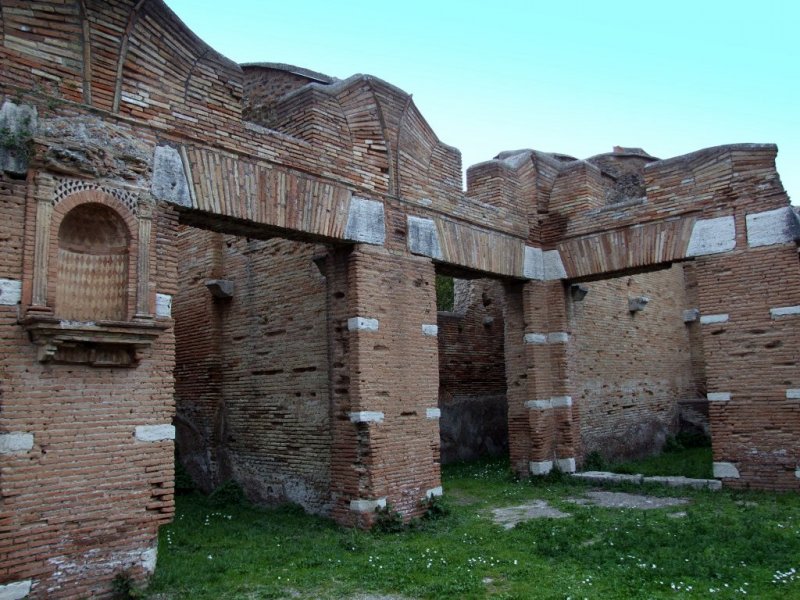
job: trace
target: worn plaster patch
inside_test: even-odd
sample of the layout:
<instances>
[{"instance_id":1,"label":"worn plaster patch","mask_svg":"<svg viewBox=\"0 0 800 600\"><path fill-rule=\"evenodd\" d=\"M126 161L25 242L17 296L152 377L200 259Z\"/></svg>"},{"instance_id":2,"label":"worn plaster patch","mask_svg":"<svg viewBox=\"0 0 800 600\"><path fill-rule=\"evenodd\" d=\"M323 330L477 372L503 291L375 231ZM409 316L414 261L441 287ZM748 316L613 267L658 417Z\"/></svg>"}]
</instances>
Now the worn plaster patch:
<instances>
[{"instance_id":1,"label":"worn plaster patch","mask_svg":"<svg viewBox=\"0 0 800 600\"><path fill-rule=\"evenodd\" d=\"M572 516L551 506L545 500L534 500L533 502L524 505L500 508L496 508L492 510L493 518L493 522L504 527L506 529L511 529L519 523L522 522L540 518L564 518Z\"/></svg>"}]
</instances>

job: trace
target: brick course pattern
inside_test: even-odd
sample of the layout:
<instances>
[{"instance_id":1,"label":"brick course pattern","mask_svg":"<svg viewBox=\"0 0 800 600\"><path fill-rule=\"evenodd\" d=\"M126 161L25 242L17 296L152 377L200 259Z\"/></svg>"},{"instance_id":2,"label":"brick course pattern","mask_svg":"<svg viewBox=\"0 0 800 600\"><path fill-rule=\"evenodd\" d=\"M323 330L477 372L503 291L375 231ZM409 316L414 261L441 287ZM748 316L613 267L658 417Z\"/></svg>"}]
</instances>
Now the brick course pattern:
<instances>
[{"instance_id":1,"label":"brick course pattern","mask_svg":"<svg viewBox=\"0 0 800 600\"><path fill-rule=\"evenodd\" d=\"M597 350L597 331L570 310L570 282L589 282L611 294L626 276L658 291L670 265L685 263L686 310L698 309L698 320L669 335L691 349L681 368L708 399L716 475L728 486L800 490L797 352L800 281L797 219L775 169L775 145L725 145L662 161L630 147L585 160L530 150L509 152L467 170L468 192L462 192L460 153L439 140L408 94L375 77L359 75L340 80L282 64L237 65L209 48L160 1L1 0L0 5L0 124L15 136L0 149L0 389L0 583L30 589L30 598L108 597L113 575L127 570L141 580L154 568L157 528L173 515L174 435L192 471L208 488L232 475L261 500L291 499L346 524L369 526L376 507L391 505L407 518L420 513L423 498L440 493L437 399L439 386L434 271L501 280L504 291L503 339L511 462L520 475L574 469L599 422L578 375L592 366L581 345ZM107 269L86 267L93 259L59 254L59 225L95 211L94 203L114 212L127 233L106 239L119 268L119 297L109 291ZM78 254L97 246L77 228L61 240ZM604 353L610 383L633 371ZM643 324L662 293L633 319ZM76 278L90 273L91 286L78 286ZM688 326L688 342L676 332Z\"/></svg>"}]
</instances>

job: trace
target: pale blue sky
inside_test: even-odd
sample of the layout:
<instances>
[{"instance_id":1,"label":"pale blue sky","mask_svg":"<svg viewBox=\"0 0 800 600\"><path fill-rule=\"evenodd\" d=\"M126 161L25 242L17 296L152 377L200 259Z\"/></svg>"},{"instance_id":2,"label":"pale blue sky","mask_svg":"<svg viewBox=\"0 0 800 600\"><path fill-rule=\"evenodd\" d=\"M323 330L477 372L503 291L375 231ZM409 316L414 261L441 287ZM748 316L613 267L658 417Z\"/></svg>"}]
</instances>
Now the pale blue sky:
<instances>
[{"instance_id":1,"label":"pale blue sky","mask_svg":"<svg viewBox=\"0 0 800 600\"><path fill-rule=\"evenodd\" d=\"M611 150L614 145L641 147L662 159L710 146L740 142L775 142L779 146L778 168L785 187L797 205L800 198L800 0L624 2L536 1L459 1L347 2L301 0L274 2L239 0L166 0L168 4L205 42L236 62L284 62L343 78L358 72L375 75L407 91L442 141L461 149L465 166L492 158L500 151L527 147L585 157Z\"/></svg>"}]
</instances>

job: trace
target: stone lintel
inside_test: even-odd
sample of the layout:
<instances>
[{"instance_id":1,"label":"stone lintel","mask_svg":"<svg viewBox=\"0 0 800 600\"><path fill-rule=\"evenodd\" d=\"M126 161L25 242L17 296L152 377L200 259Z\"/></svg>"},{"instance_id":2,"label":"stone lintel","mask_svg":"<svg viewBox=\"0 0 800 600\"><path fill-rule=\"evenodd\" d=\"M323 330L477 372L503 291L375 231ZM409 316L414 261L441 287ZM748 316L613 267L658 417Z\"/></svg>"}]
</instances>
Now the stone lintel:
<instances>
[{"instance_id":1,"label":"stone lintel","mask_svg":"<svg viewBox=\"0 0 800 600\"><path fill-rule=\"evenodd\" d=\"M350 317L347 322L348 331L378 331L379 327L379 319L360 317Z\"/></svg>"},{"instance_id":2,"label":"stone lintel","mask_svg":"<svg viewBox=\"0 0 800 600\"><path fill-rule=\"evenodd\" d=\"M727 402L731 400L731 392L711 392L707 394L707 398L709 402Z\"/></svg>"},{"instance_id":3,"label":"stone lintel","mask_svg":"<svg viewBox=\"0 0 800 600\"><path fill-rule=\"evenodd\" d=\"M704 325L711 324L716 324L725 323L729 321L729 314L723 313L719 314L705 315L700 316L700 323Z\"/></svg>"},{"instance_id":4,"label":"stone lintel","mask_svg":"<svg viewBox=\"0 0 800 600\"><path fill-rule=\"evenodd\" d=\"M552 399L545 399L543 400L531 400L525 402L525 407L529 409L538 410L547 410L552 408Z\"/></svg>"},{"instance_id":5,"label":"stone lintel","mask_svg":"<svg viewBox=\"0 0 800 600\"><path fill-rule=\"evenodd\" d=\"M175 440L175 427L170 424L159 424L157 425L148 425L136 426L135 431L135 438L137 441L150 442L170 440Z\"/></svg>"},{"instance_id":6,"label":"stone lintel","mask_svg":"<svg viewBox=\"0 0 800 600\"><path fill-rule=\"evenodd\" d=\"M552 332L547 334L547 339L548 343L552 344L559 343L567 343L569 340L569 334L566 332Z\"/></svg>"},{"instance_id":7,"label":"stone lintel","mask_svg":"<svg viewBox=\"0 0 800 600\"><path fill-rule=\"evenodd\" d=\"M378 423L382 423L385 416L383 412L377 411L358 411L356 412L350 412L349 416L351 423L367 423L371 422Z\"/></svg>"},{"instance_id":8,"label":"stone lintel","mask_svg":"<svg viewBox=\"0 0 800 600\"><path fill-rule=\"evenodd\" d=\"M384 245L385 239L384 204L379 201L365 199L353 196L350 201L348 216L344 237L349 240L375 245Z\"/></svg>"},{"instance_id":9,"label":"stone lintel","mask_svg":"<svg viewBox=\"0 0 800 600\"><path fill-rule=\"evenodd\" d=\"M794 400L796 399L800 399L800 389L787 389L785 393L787 399L790 399Z\"/></svg>"},{"instance_id":10,"label":"stone lintel","mask_svg":"<svg viewBox=\"0 0 800 600\"><path fill-rule=\"evenodd\" d=\"M547 344L547 334L539 333L526 333L523 339L525 344Z\"/></svg>"},{"instance_id":11,"label":"stone lintel","mask_svg":"<svg viewBox=\"0 0 800 600\"><path fill-rule=\"evenodd\" d=\"M727 478L738 479L740 476L738 469L732 462L713 462L713 476L716 478Z\"/></svg>"},{"instance_id":12,"label":"stone lintel","mask_svg":"<svg viewBox=\"0 0 800 600\"><path fill-rule=\"evenodd\" d=\"M770 313L771 318L774 319L784 316L788 316L800 314L800 306L791 306L771 308Z\"/></svg>"},{"instance_id":13,"label":"stone lintel","mask_svg":"<svg viewBox=\"0 0 800 600\"><path fill-rule=\"evenodd\" d=\"M377 509L382 509L386 507L387 503L386 497L382 497L374 500L360 499L351 500L350 505L350 510L354 512L365 513L369 513L373 512Z\"/></svg>"},{"instance_id":14,"label":"stone lintel","mask_svg":"<svg viewBox=\"0 0 800 600\"><path fill-rule=\"evenodd\" d=\"M572 406L572 396L557 396L551 398L550 401L553 408L566 408Z\"/></svg>"},{"instance_id":15,"label":"stone lintel","mask_svg":"<svg viewBox=\"0 0 800 600\"><path fill-rule=\"evenodd\" d=\"M736 245L736 234L734 216L727 216L695 221L691 235L686 256L691 257L702 256L727 252L733 250Z\"/></svg>"}]
</instances>

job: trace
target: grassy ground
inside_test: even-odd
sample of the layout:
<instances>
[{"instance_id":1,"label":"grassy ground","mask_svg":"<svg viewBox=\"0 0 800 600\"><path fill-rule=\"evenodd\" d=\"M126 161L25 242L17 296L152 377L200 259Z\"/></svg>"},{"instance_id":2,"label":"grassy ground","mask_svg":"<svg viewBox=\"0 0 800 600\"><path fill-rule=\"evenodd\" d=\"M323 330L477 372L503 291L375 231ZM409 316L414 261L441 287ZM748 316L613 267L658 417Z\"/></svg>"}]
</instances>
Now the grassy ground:
<instances>
[{"instance_id":1,"label":"grassy ground","mask_svg":"<svg viewBox=\"0 0 800 600\"><path fill-rule=\"evenodd\" d=\"M446 467L443 480L450 515L398 534L346 530L294 508L267 510L235 504L221 507L198 495L179 496L176 522L162 529L157 570L147 595L163 599L349 598L364 593L401 595L410 598L465 598L572 599L743 598L773 599L800 598L800 508L799 494L781 494L690 491L655 488L619 488L627 491L689 497L692 503L683 507L645 511L578 506L564 501L593 488L558 476L531 482L515 482L504 461ZM535 499L543 499L574 516L563 519L539 519L505 530L491 522L490 508L520 504Z\"/></svg>"},{"instance_id":2,"label":"grassy ground","mask_svg":"<svg viewBox=\"0 0 800 600\"><path fill-rule=\"evenodd\" d=\"M617 473L640 474L647 476L664 475L671 476L682 475L687 477L708 479L713 477L712 468L712 451L710 447L697 447L672 451L656 456L611 466L610 470Z\"/></svg>"}]
</instances>

